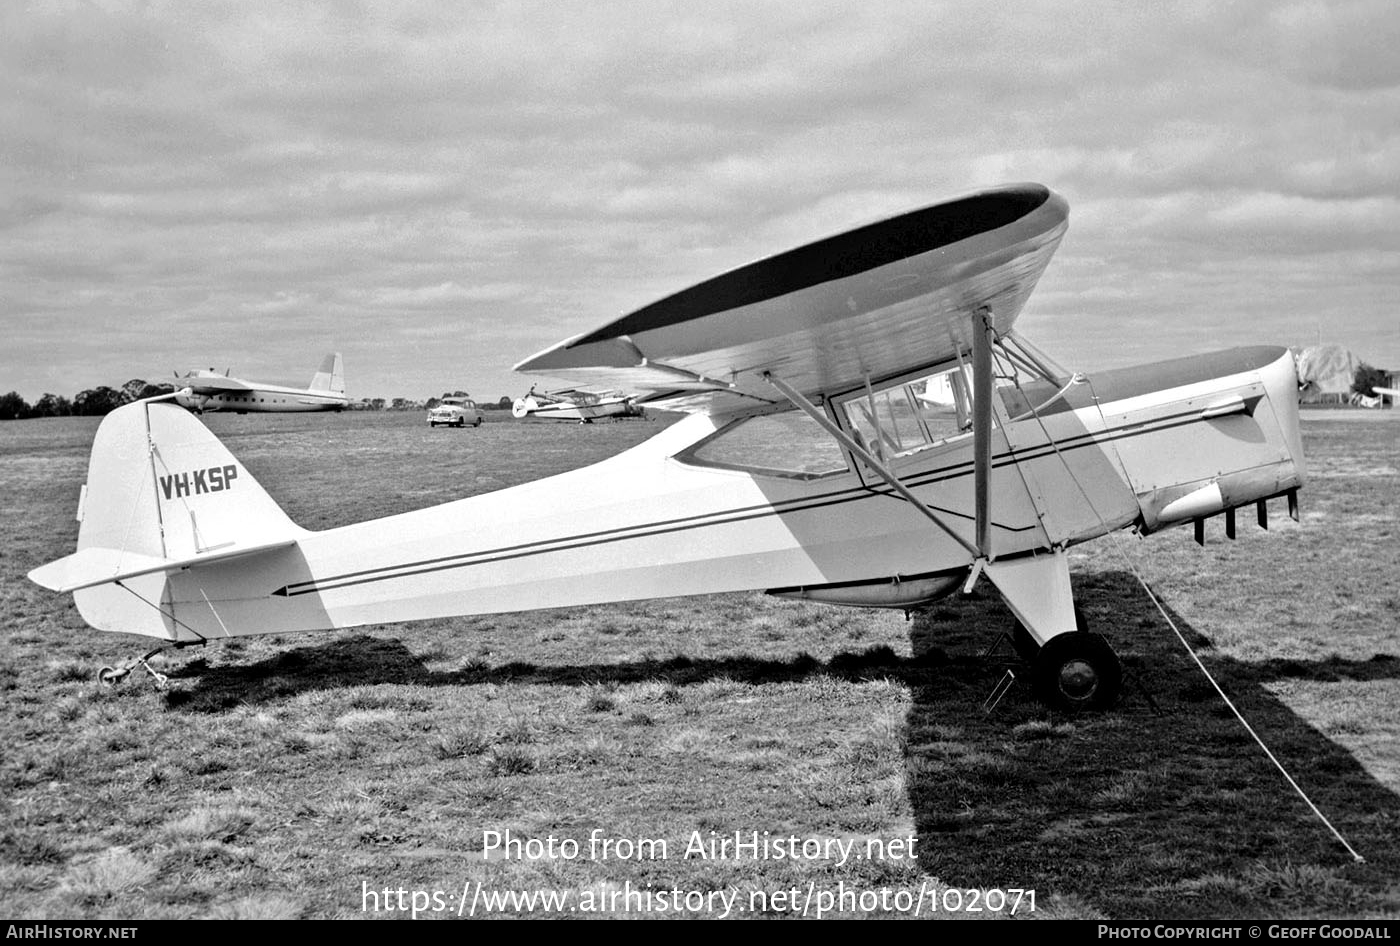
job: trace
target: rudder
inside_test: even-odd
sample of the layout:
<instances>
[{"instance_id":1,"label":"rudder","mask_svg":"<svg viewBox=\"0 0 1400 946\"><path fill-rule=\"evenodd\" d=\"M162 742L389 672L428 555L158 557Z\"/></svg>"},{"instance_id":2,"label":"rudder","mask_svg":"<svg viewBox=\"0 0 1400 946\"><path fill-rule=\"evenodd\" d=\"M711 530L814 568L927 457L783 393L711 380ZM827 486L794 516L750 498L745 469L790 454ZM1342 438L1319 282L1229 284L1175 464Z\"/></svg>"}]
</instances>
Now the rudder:
<instances>
[{"instance_id":1,"label":"rudder","mask_svg":"<svg viewBox=\"0 0 1400 946\"><path fill-rule=\"evenodd\" d=\"M167 572L290 545L304 532L287 517L251 474L201 422L175 403L147 400L122 407L105 417L95 437L78 513L80 523L77 553L31 571L30 578L45 587L73 592L81 614L96 628L164 637L178 636L156 606L164 595Z\"/></svg>"},{"instance_id":2,"label":"rudder","mask_svg":"<svg viewBox=\"0 0 1400 946\"><path fill-rule=\"evenodd\" d=\"M328 391L339 394L344 394L345 388L342 357L338 351L325 356L318 371L314 376L310 385L310 390L323 391Z\"/></svg>"}]
</instances>

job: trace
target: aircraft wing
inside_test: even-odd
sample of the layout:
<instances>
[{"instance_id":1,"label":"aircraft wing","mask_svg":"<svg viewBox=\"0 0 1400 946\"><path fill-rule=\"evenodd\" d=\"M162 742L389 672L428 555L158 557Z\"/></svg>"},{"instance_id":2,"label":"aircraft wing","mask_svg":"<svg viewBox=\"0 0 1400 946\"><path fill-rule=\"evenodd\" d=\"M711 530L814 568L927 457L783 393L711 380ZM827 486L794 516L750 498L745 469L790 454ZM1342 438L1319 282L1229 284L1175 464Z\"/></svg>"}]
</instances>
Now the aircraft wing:
<instances>
[{"instance_id":1,"label":"aircraft wing","mask_svg":"<svg viewBox=\"0 0 1400 946\"><path fill-rule=\"evenodd\" d=\"M217 375L194 375L177 379L177 384L189 388L194 394L214 394L232 392L244 392L252 390L252 386L238 379Z\"/></svg>"},{"instance_id":2,"label":"aircraft wing","mask_svg":"<svg viewBox=\"0 0 1400 946\"><path fill-rule=\"evenodd\" d=\"M609 388L643 392L638 403L670 410L716 413L786 401L762 377L768 370L807 396L883 378L956 356L970 347L972 314L989 306L998 334L1009 331L1067 229L1066 200L1038 184L1016 184L975 193L859 227L738 268L653 303L593 331L566 340L517 364L516 371L560 378L590 389Z\"/></svg>"}]
</instances>

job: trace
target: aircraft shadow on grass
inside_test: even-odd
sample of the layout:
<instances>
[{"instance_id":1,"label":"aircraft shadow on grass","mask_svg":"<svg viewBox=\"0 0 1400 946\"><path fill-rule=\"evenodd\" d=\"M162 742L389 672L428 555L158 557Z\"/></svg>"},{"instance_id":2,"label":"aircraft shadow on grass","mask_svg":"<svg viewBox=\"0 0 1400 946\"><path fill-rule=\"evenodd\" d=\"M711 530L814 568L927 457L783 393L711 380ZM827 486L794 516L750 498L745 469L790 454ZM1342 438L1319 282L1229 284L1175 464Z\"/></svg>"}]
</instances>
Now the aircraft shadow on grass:
<instances>
[{"instance_id":1,"label":"aircraft shadow on grass","mask_svg":"<svg viewBox=\"0 0 1400 946\"><path fill-rule=\"evenodd\" d=\"M381 684L456 686L509 682L570 686L662 680L681 686L724 677L753 684L789 682L819 675L850 679L889 679L905 683L913 697L904 732L906 781L924 873L968 888L1045 888L1083 901L1076 909L1116 916L1162 915L1164 901L1183 917L1267 915L1280 903L1344 917L1400 908L1393 879L1400 873L1400 800L1347 750L1298 714L1268 688L1277 683L1373 682L1400 679L1400 658L1380 654L1348 659L1243 661L1213 654L1211 643L1169 608L1173 620L1241 711L1325 814L1367 860L1359 865L1299 798L1202 676L1130 572L1108 572L1080 577L1075 589L1091 623L1107 632L1123 661L1126 687L1118 707L1106 714L1065 715L1049 712L1031 695L1026 670L1006 639L987 647L1013 620L994 594L951 597L920 613L911 624L912 657L900 657L886 646L820 659L692 658L591 665L503 664L434 672L399 640L360 635L291 650L247 666L209 667L197 659L171 675L185 686L166 698L176 712L219 712L234 705L279 700L309 691ZM983 703L1009 670L1018 680L989 712ZM1345 719L1326 724L1339 733L1359 724Z\"/></svg>"}]
</instances>

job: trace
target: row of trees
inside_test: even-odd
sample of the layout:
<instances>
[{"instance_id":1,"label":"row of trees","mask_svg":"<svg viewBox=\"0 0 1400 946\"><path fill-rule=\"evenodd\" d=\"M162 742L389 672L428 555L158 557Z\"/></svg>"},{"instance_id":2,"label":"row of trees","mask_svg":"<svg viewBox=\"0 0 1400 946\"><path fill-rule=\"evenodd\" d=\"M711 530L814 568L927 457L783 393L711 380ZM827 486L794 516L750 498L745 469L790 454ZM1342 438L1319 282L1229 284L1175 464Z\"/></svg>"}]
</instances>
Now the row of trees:
<instances>
[{"instance_id":1,"label":"row of trees","mask_svg":"<svg viewBox=\"0 0 1400 946\"><path fill-rule=\"evenodd\" d=\"M151 384L141 379L133 379L118 389L106 386L81 391L70 400L64 396L46 393L32 405L15 391L0 395L0 420L73 416L102 416L133 400L172 393L174 389L172 384Z\"/></svg>"},{"instance_id":2,"label":"row of trees","mask_svg":"<svg viewBox=\"0 0 1400 946\"><path fill-rule=\"evenodd\" d=\"M513 404L513 399L508 396L503 396L494 402L486 401L477 401L477 406L484 410L510 410ZM431 397L422 406L427 409L431 409L437 406L445 399L451 397L471 397L464 391L457 391L449 393L444 393L441 398Z\"/></svg>"},{"instance_id":3,"label":"row of trees","mask_svg":"<svg viewBox=\"0 0 1400 946\"><path fill-rule=\"evenodd\" d=\"M1388 387L1389 374L1362 361L1354 372L1352 387L1352 392L1358 394L1369 397L1374 396L1374 387Z\"/></svg>"},{"instance_id":4,"label":"row of trees","mask_svg":"<svg viewBox=\"0 0 1400 946\"><path fill-rule=\"evenodd\" d=\"M0 395L0 420L74 416L101 416L135 400L172 393L175 387L169 383L152 384L142 379L132 379L117 390L106 385L81 391L72 400L48 392L32 405L15 391ZM431 409L447 397L469 397L466 391L445 392L441 397L430 397L423 405L403 398L388 400L381 398L368 399L362 403L371 410L398 410ZM1371 396L1373 386L1385 386L1388 379L1387 373L1362 362L1355 371L1352 392ZM508 396L503 396L495 402L479 401L478 405L484 409L510 410L513 400Z\"/></svg>"},{"instance_id":5,"label":"row of trees","mask_svg":"<svg viewBox=\"0 0 1400 946\"><path fill-rule=\"evenodd\" d=\"M351 402L348 409L353 410L388 411L430 410L438 406L446 399L452 397L470 398L466 391L445 393L440 397L430 397L423 401L400 397L391 399L379 398L366 398ZM514 400L507 396L503 396L497 401L476 401L477 406L483 410L510 410Z\"/></svg>"},{"instance_id":6,"label":"row of trees","mask_svg":"<svg viewBox=\"0 0 1400 946\"><path fill-rule=\"evenodd\" d=\"M46 393L32 405L15 391L0 396L0 420L76 416L102 416L123 405L135 400L173 393L174 387L171 383L152 384L140 379L133 379L118 389L106 386L81 391L71 400L63 396ZM443 397L469 397L466 391L444 392L441 398L431 397L422 403L403 398L372 398L361 402L370 410L415 410L437 406ZM502 396L497 402L479 402L479 406L485 409L509 410L513 400L508 396Z\"/></svg>"}]
</instances>

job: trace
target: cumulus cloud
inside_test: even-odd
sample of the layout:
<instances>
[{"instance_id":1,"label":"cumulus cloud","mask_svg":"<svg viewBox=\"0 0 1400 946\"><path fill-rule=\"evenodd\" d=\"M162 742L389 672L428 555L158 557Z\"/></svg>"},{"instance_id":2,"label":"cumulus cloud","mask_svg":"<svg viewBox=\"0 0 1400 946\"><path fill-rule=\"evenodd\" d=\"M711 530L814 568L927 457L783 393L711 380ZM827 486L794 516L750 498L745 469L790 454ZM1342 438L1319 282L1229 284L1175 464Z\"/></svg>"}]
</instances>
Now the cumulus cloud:
<instances>
[{"instance_id":1,"label":"cumulus cloud","mask_svg":"<svg viewBox=\"0 0 1400 946\"><path fill-rule=\"evenodd\" d=\"M1025 314L1024 327L1067 363L1090 366L1200 349L1202 342L1311 341L1319 324L1370 361L1400 366L1397 192L1400 16L1383 2L1185 3L1163 8L1106 3L717 3L514 4L51 2L0 8L0 179L0 300L13 342L0 362L0 386L33 397L197 364L234 362L253 376L297 379L327 349L344 350L353 393L410 394L466 386L495 398L527 383L508 374L516 359L715 273L849 226L1008 179L1044 181L1071 200L1071 231ZM476 344L429 343L440 325L469 326Z\"/></svg>"}]
</instances>

